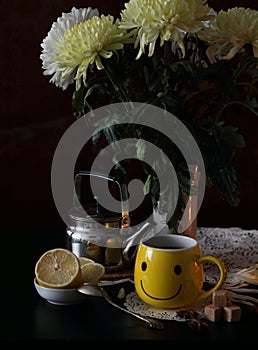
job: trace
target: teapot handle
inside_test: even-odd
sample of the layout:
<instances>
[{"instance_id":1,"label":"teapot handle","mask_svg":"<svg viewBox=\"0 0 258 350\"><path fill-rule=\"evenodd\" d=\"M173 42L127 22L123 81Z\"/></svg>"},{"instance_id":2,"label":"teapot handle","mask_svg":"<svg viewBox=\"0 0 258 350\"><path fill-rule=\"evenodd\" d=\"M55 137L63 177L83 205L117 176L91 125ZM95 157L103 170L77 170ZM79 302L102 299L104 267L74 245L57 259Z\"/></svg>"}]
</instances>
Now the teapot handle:
<instances>
[{"instance_id":1,"label":"teapot handle","mask_svg":"<svg viewBox=\"0 0 258 350\"><path fill-rule=\"evenodd\" d=\"M121 212L122 216L121 221L121 226L122 228L129 227L130 225L129 209L128 198L127 188L125 184L119 182L115 177L101 173L86 171L79 171L75 176L75 191L73 199L73 205L76 206L76 201L80 200L81 186L81 181L83 176L93 176L104 179L106 180L115 182L118 185L119 189L120 196L121 202Z\"/></svg>"}]
</instances>

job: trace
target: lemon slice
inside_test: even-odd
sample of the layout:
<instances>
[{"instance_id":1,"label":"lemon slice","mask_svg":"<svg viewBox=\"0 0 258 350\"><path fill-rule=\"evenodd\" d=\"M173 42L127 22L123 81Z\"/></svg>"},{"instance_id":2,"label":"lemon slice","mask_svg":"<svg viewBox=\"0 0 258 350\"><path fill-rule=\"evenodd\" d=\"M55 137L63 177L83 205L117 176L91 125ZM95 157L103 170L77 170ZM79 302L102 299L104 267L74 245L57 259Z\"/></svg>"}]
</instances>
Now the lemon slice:
<instances>
[{"instance_id":1,"label":"lemon slice","mask_svg":"<svg viewBox=\"0 0 258 350\"><path fill-rule=\"evenodd\" d=\"M94 263L94 260L86 257L79 257L80 265L81 267L86 264L89 263Z\"/></svg>"},{"instance_id":2,"label":"lemon slice","mask_svg":"<svg viewBox=\"0 0 258 350\"><path fill-rule=\"evenodd\" d=\"M97 284L99 281L103 276L105 272L105 268L103 264L97 263L93 262L95 263L88 263L84 264L81 268L81 277L82 283L90 283Z\"/></svg>"},{"instance_id":3,"label":"lemon slice","mask_svg":"<svg viewBox=\"0 0 258 350\"><path fill-rule=\"evenodd\" d=\"M35 274L38 284L44 287L51 288L76 288L82 283L81 278L81 271L80 260L74 253L69 250L62 248L57 248L47 251L40 257L35 266Z\"/></svg>"}]
</instances>

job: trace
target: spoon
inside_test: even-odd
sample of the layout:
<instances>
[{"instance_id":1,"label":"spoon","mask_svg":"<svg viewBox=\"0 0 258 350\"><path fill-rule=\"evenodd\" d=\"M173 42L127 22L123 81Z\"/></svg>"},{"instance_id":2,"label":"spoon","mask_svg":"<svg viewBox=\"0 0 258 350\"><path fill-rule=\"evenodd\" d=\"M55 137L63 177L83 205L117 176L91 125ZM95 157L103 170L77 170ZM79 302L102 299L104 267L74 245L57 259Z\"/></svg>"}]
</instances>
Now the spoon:
<instances>
[{"instance_id":1,"label":"spoon","mask_svg":"<svg viewBox=\"0 0 258 350\"><path fill-rule=\"evenodd\" d=\"M91 283L86 283L81 286L78 289L79 292L88 295L94 296L103 297L111 304L117 308L143 321L147 322L148 326L152 328L159 329L163 329L164 327L162 323L150 317L146 316L144 317L140 315L130 311L122 307L121 307L113 301L105 289L98 285L90 284Z\"/></svg>"}]
</instances>

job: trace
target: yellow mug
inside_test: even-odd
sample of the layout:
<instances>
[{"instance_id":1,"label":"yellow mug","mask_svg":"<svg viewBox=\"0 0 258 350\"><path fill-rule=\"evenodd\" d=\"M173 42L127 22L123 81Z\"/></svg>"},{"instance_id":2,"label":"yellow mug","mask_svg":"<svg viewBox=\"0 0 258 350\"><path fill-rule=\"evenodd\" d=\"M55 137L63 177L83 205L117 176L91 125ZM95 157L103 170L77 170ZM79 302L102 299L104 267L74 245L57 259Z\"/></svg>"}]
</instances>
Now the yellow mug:
<instances>
[{"instance_id":1,"label":"yellow mug","mask_svg":"<svg viewBox=\"0 0 258 350\"><path fill-rule=\"evenodd\" d=\"M134 271L134 282L136 292L141 300L152 306L160 308L176 308L185 307L191 304L196 303L208 297L215 291L221 287L226 277L226 266L221 258L210 255L201 256L200 249L198 242L194 239L186 236L166 233L168 234L159 234L144 242L140 242L137 248ZM207 291L203 291L204 272L203 263L206 261L214 263L218 266L220 274L218 282L211 288Z\"/></svg>"}]
</instances>

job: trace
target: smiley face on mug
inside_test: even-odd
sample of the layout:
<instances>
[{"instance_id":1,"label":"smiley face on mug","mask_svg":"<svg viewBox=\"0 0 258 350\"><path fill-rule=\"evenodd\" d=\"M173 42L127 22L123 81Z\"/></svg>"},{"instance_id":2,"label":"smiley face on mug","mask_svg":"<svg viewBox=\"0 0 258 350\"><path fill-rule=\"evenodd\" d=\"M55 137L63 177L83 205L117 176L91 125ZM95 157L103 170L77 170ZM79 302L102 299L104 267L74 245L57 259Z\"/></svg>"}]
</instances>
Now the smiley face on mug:
<instances>
[{"instance_id":1,"label":"smiley face on mug","mask_svg":"<svg viewBox=\"0 0 258 350\"><path fill-rule=\"evenodd\" d=\"M166 308L167 307L178 307L189 303L200 293L202 286L202 267L195 262L191 262L187 259L182 259L181 255L173 254L172 259L165 255L165 260L161 256L155 259L153 257L153 253L151 259L148 259L148 253L147 256L137 263L138 270L137 274L136 287L141 297L144 295L144 301L152 305ZM200 276L196 279L191 278L193 273ZM177 256L178 261L175 260Z\"/></svg>"},{"instance_id":2,"label":"smiley face on mug","mask_svg":"<svg viewBox=\"0 0 258 350\"><path fill-rule=\"evenodd\" d=\"M144 260L141 264L141 268L143 276L143 277L140 281L142 291L150 298L152 299L165 300L170 300L176 298L180 293L182 289L182 285L183 281L180 277L181 274L182 276L183 271L182 266L179 264L174 265L171 269L166 269L169 271L165 272L168 274L167 278L170 278L172 273L173 277L174 282L175 281L171 287L171 292L169 296L161 295L155 295L155 288L152 288L152 285L147 281L149 280L144 279L144 273L148 270L146 269L151 269L151 264L146 264L148 263ZM159 278L157 275L157 283L159 283ZM178 276L177 280L174 279Z\"/></svg>"}]
</instances>

